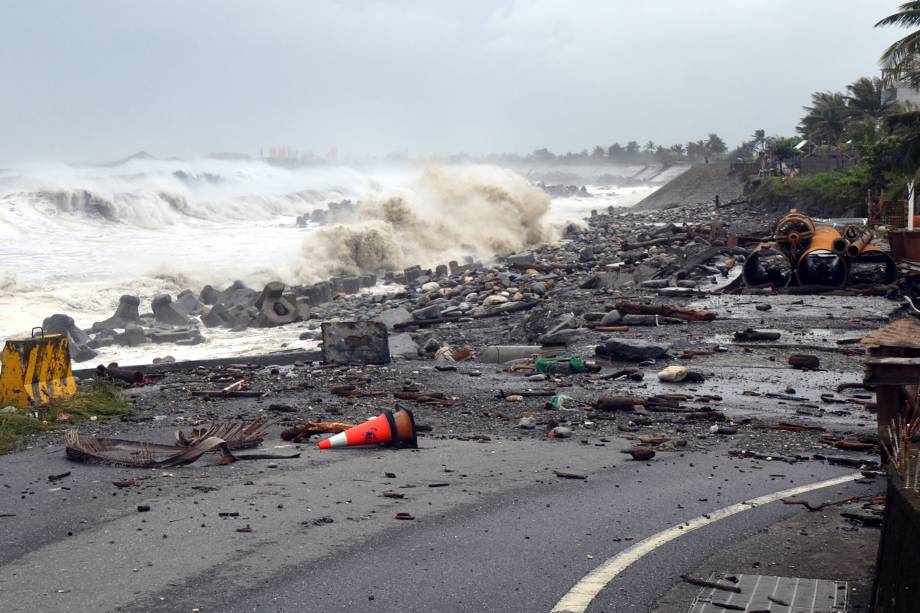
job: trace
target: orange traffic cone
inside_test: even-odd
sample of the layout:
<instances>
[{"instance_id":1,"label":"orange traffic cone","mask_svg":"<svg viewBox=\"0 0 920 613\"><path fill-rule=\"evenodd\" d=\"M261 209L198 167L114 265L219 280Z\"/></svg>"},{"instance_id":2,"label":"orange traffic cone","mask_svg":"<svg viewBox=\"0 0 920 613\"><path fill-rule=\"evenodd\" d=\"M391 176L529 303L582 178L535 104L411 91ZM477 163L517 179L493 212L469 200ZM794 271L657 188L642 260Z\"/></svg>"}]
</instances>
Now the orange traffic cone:
<instances>
[{"instance_id":1,"label":"orange traffic cone","mask_svg":"<svg viewBox=\"0 0 920 613\"><path fill-rule=\"evenodd\" d=\"M378 444L383 445L390 445L396 448L408 447L417 448L416 430L413 415L409 410L400 408L395 414L389 410L385 410L378 416L330 437L319 442L318 447L324 449Z\"/></svg>"}]
</instances>

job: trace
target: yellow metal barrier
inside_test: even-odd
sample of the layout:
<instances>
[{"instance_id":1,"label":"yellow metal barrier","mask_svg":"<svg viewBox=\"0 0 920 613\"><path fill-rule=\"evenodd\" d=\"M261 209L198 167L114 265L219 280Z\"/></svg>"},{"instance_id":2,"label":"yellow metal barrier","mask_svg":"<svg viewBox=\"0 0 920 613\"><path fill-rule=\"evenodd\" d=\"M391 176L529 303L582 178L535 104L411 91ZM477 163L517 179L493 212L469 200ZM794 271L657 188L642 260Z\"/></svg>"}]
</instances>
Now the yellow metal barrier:
<instances>
[{"instance_id":1,"label":"yellow metal barrier","mask_svg":"<svg viewBox=\"0 0 920 613\"><path fill-rule=\"evenodd\" d=\"M5 345L0 360L2 367L0 371L0 404L27 408L46 404L52 399L70 397L76 393L76 385L72 373L67 336L58 334L54 335L42 335L30 338L8 340Z\"/></svg>"}]
</instances>

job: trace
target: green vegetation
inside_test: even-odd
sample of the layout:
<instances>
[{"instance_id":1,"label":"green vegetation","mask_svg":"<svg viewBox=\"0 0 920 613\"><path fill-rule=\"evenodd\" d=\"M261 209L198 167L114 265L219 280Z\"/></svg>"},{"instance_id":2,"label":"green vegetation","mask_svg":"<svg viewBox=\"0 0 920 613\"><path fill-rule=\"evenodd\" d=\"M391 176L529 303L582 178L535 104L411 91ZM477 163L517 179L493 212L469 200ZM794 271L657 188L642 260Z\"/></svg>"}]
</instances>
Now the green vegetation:
<instances>
[{"instance_id":1,"label":"green vegetation","mask_svg":"<svg viewBox=\"0 0 920 613\"><path fill-rule=\"evenodd\" d=\"M891 45L883 54L881 60L884 72L889 80L905 82L915 88L920 87L920 63L916 60L920 54L920 30L916 30ZM876 27L894 26L910 28L920 27L920 1L912 1L901 4L898 12L883 19L877 23Z\"/></svg>"},{"instance_id":2,"label":"green vegetation","mask_svg":"<svg viewBox=\"0 0 920 613\"><path fill-rule=\"evenodd\" d=\"M21 438L34 434L45 432L52 427L30 416L23 414L9 414L5 413L0 415L0 455L8 453L16 449Z\"/></svg>"},{"instance_id":3,"label":"green vegetation","mask_svg":"<svg viewBox=\"0 0 920 613\"><path fill-rule=\"evenodd\" d=\"M905 197L907 183L917 178L920 161L920 109L910 104L897 101L895 85L920 87L920 16L920 1L902 3L898 12L878 22L876 27L893 26L913 28L912 32L889 47L881 57L882 77L862 77L847 85L844 92L824 91L814 93L796 130L809 146L794 149L797 138L767 137L761 129L729 155L732 159L753 160L764 158L770 174L781 174L786 176L761 176L751 181L749 190L752 200L773 211L791 207L806 209L813 213L830 215L863 212L867 193L890 200ZM858 162L846 170L812 175L789 176L787 169L798 168L797 157L811 155Z\"/></svg>"},{"instance_id":4,"label":"green vegetation","mask_svg":"<svg viewBox=\"0 0 920 613\"><path fill-rule=\"evenodd\" d=\"M749 185L749 199L766 210L779 212L794 208L799 208L817 215L850 215L861 214L864 207L866 191L870 182L870 174L868 168L860 165L841 171L798 177L790 182L781 177L773 176L753 178Z\"/></svg>"},{"instance_id":5,"label":"green vegetation","mask_svg":"<svg viewBox=\"0 0 920 613\"><path fill-rule=\"evenodd\" d=\"M103 419L121 417L135 412L134 406L126 400L120 387L110 381L93 381L79 384L77 393L71 398L56 400L47 406L38 408L34 411L38 417L34 417L31 412L7 413L0 414L0 454L8 453L16 449L24 437L49 431L57 424L65 425L87 419Z\"/></svg>"},{"instance_id":6,"label":"green vegetation","mask_svg":"<svg viewBox=\"0 0 920 613\"><path fill-rule=\"evenodd\" d=\"M101 418L109 418L125 416L134 413L134 406L126 400L121 387L114 383L104 380L81 383L78 387L78 391L73 397L54 401L39 413L46 421L57 420L64 415L69 415L71 420L87 419L92 417Z\"/></svg>"}]
</instances>

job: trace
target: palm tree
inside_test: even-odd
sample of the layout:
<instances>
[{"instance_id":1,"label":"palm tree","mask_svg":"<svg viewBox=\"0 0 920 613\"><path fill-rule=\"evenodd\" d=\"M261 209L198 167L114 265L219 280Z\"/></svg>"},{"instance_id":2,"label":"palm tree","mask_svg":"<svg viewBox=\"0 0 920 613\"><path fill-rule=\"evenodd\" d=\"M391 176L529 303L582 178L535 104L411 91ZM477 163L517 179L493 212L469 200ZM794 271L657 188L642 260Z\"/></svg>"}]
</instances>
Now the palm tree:
<instances>
[{"instance_id":1,"label":"palm tree","mask_svg":"<svg viewBox=\"0 0 920 613\"><path fill-rule=\"evenodd\" d=\"M685 151L683 144L678 143L671 146L670 150L675 153L678 159L682 159L684 154L684 149Z\"/></svg>"},{"instance_id":2,"label":"palm tree","mask_svg":"<svg viewBox=\"0 0 920 613\"><path fill-rule=\"evenodd\" d=\"M753 135L752 143L755 151L761 151L765 148L766 142L766 135L765 130L761 129L757 129Z\"/></svg>"},{"instance_id":3,"label":"palm tree","mask_svg":"<svg viewBox=\"0 0 920 613\"><path fill-rule=\"evenodd\" d=\"M629 141L626 146L625 151L626 155L628 159L634 159L640 151L640 145L635 141Z\"/></svg>"},{"instance_id":4,"label":"palm tree","mask_svg":"<svg viewBox=\"0 0 920 613\"><path fill-rule=\"evenodd\" d=\"M803 136L816 143L835 145L839 144L842 140L849 122L852 117L852 112L847 103L847 99L841 92L817 92L812 95L812 106L803 108L808 112L797 129Z\"/></svg>"},{"instance_id":5,"label":"palm tree","mask_svg":"<svg viewBox=\"0 0 920 613\"><path fill-rule=\"evenodd\" d=\"M622 145L616 142L608 148L607 153L608 158L612 160L618 160L622 159L625 151Z\"/></svg>"},{"instance_id":6,"label":"palm tree","mask_svg":"<svg viewBox=\"0 0 920 613\"><path fill-rule=\"evenodd\" d=\"M647 153L652 153L656 151L656 145L653 140L649 140L645 145L644 150Z\"/></svg>"},{"instance_id":7,"label":"palm tree","mask_svg":"<svg viewBox=\"0 0 920 613\"><path fill-rule=\"evenodd\" d=\"M920 87L920 64L917 59L920 54L920 29L915 29L911 33L892 44L883 54L880 61L887 81L903 81L915 88ZM917 28L920 24L920 1L910 1L900 5L898 11L875 24L876 27L895 26L907 28Z\"/></svg>"},{"instance_id":8,"label":"palm tree","mask_svg":"<svg viewBox=\"0 0 920 613\"><path fill-rule=\"evenodd\" d=\"M719 157L727 151L727 146L722 138L714 133L710 133L705 144L705 147L708 152L716 157Z\"/></svg>"},{"instance_id":9,"label":"palm tree","mask_svg":"<svg viewBox=\"0 0 920 613\"><path fill-rule=\"evenodd\" d=\"M862 77L846 87L849 93L846 98L851 108L859 114L870 118L878 122L892 111L895 105L894 92L879 77Z\"/></svg>"}]
</instances>

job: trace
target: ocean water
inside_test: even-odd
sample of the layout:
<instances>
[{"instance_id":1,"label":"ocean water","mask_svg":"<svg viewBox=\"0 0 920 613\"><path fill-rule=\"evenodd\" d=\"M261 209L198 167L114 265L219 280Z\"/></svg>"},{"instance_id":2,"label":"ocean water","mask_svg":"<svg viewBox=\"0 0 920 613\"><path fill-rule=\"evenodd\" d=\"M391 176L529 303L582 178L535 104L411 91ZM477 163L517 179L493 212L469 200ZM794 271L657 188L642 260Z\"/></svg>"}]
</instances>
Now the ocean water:
<instances>
[{"instance_id":1,"label":"ocean water","mask_svg":"<svg viewBox=\"0 0 920 613\"><path fill-rule=\"evenodd\" d=\"M23 335L52 313L67 313L83 328L112 315L122 293L139 295L143 313L154 294L201 288L207 282L219 288L239 279L256 288L275 278L291 284L325 278L329 273L375 266L432 265L467 254L485 258L554 237L565 223L582 219L593 209L631 205L652 191L653 187L588 186L595 197L552 199L511 171L490 167L356 169L338 165L290 169L255 161L133 159L115 166L19 165L0 169L0 339ZM239 332L203 329L208 342L192 347L148 344L138 348L104 347L92 363L142 364L166 354L182 359L250 355L310 347L313 342L297 340L307 323L266 330ZM357 214L333 227L297 227L296 217L345 199L360 203Z\"/></svg>"}]
</instances>

